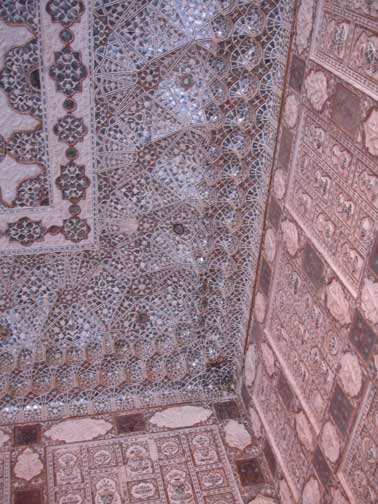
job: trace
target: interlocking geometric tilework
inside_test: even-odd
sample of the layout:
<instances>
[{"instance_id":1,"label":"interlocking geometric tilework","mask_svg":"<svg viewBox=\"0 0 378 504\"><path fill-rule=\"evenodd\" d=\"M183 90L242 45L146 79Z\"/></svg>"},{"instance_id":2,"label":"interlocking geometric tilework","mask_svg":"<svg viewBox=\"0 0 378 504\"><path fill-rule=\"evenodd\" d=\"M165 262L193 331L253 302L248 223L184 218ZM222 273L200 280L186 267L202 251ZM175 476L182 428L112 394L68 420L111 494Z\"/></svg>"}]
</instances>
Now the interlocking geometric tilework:
<instances>
[{"instance_id":1,"label":"interlocking geometric tilework","mask_svg":"<svg viewBox=\"0 0 378 504\"><path fill-rule=\"evenodd\" d=\"M145 404L174 402L199 397L226 395L235 388L241 360L269 177L294 4L289 0L184 2L157 0L134 2L120 0L104 3L76 0L68 2L30 0L27 11L10 2L1 7L0 16L8 30L32 30L43 66L40 76L34 66L28 82L41 83L26 105L35 116L42 96L42 124L50 162L47 171L58 170L50 182L59 195L59 208L69 210L60 220L53 220L56 199L48 202L49 224L34 216L34 206L8 209L18 215L3 236L4 250L14 246L22 253L0 259L0 424L131 408ZM72 253L51 252L49 243L76 248ZM12 139L15 150L25 138L17 136ZM35 157L44 144L36 140ZM43 248L52 253L30 254Z\"/></svg>"}]
</instances>

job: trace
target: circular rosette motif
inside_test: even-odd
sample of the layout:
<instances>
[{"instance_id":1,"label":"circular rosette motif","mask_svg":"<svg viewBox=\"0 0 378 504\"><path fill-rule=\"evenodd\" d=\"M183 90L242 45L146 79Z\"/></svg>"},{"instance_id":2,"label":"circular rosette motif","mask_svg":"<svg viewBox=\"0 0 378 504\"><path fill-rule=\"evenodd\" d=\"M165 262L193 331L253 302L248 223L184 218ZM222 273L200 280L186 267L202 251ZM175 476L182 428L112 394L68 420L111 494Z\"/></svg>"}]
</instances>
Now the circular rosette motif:
<instances>
[{"instance_id":1,"label":"circular rosette motif","mask_svg":"<svg viewBox=\"0 0 378 504\"><path fill-rule=\"evenodd\" d=\"M262 50L259 44L254 40L244 39L232 52L230 57L232 69L236 71L245 70L250 71L254 69L260 62L262 57Z\"/></svg>"},{"instance_id":2,"label":"circular rosette motif","mask_svg":"<svg viewBox=\"0 0 378 504\"><path fill-rule=\"evenodd\" d=\"M30 245L37 241L43 241L46 231L41 222L42 221L33 221L27 217L24 217L13 223L9 223L6 233L10 241L17 242L24 246Z\"/></svg>"},{"instance_id":3,"label":"circular rosette motif","mask_svg":"<svg viewBox=\"0 0 378 504\"><path fill-rule=\"evenodd\" d=\"M75 23L79 22L81 17L84 12L85 8L83 2L80 0L49 0L46 6L46 10L52 18L54 22L62 23L63 26L67 27Z\"/></svg>"},{"instance_id":4,"label":"circular rosette motif","mask_svg":"<svg viewBox=\"0 0 378 504\"><path fill-rule=\"evenodd\" d=\"M86 219L82 219L78 217L70 217L70 218L63 220L63 224L61 232L67 240L74 242L79 242L87 239L90 231L90 227L87 223Z\"/></svg>"},{"instance_id":5,"label":"circular rosette motif","mask_svg":"<svg viewBox=\"0 0 378 504\"><path fill-rule=\"evenodd\" d=\"M56 81L56 87L58 91L70 96L82 90L82 82L87 76L87 70L85 66L82 62L80 51L73 51L70 47L65 47L60 51L55 53L55 64L50 67L49 73L51 78Z\"/></svg>"},{"instance_id":6,"label":"circular rosette motif","mask_svg":"<svg viewBox=\"0 0 378 504\"><path fill-rule=\"evenodd\" d=\"M245 14L238 19L235 24L234 31L234 35L240 35L257 36L261 34L264 29L265 25L265 16L261 9L255 6L250 6Z\"/></svg>"},{"instance_id":7,"label":"circular rosette motif","mask_svg":"<svg viewBox=\"0 0 378 504\"><path fill-rule=\"evenodd\" d=\"M13 48L6 54L4 66L0 73L0 88L4 90L12 107L20 113L27 113L38 119L42 119L41 96L41 87L39 69L40 65L38 43L37 39L33 39L22 46Z\"/></svg>"},{"instance_id":8,"label":"circular rosette motif","mask_svg":"<svg viewBox=\"0 0 378 504\"><path fill-rule=\"evenodd\" d=\"M71 161L66 165L61 167L61 175L56 179L56 183L62 192L63 199L68 200L74 200L85 199L86 191L90 184L90 180L85 174L85 166L76 164L75 162Z\"/></svg>"},{"instance_id":9,"label":"circular rosette motif","mask_svg":"<svg viewBox=\"0 0 378 504\"><path fill-rule=\"evenodd\" d=\"M14 133L8 138L6 146L6 152L16 160L22 163L38 163L46 166L46 149L44 141L44 134L41 127L37 127L33 130L29 131L18 131Z\"/></svg>"},{"instance_id":10,"label":"circular rosette motif","mask_svg":"<svg viewBox=\"0 0 378 504\"><path fill-rule=\"evenodd\" d=\"M25 0L21 2L11 1L4 1L0 2L0 19L2 19L7 23L11 25L27 25L31 32L35 33L38 29L38 25L37 4L34 0Z\"/></svg>"},{"instance_id":11,"label":"circular rosette motif","mask_svg":"<svg viewBox=\"0 0 378 504\"><path fill-rule=\"evenodd\" d=\"M256 76L250 73L245 72L240 78L231 85L229 92L231 98L238 98L249 99L253 98L256 94L259 88L259 81Z\"/></svg>"},{"instance_id":12,"label":"circular rosette motif","mask_svg":"<svg viewBox=\"0 0 378 504\"><path fill-rule=\"evenodd\" d=\"M59 140L68 144L73 145L84 140L84 136L88 133L88 129L84 123L83 119L75 117L71 115L67 115L62 118L59 118L57 123L53 129Z\"/></svg>"}]
</instances>

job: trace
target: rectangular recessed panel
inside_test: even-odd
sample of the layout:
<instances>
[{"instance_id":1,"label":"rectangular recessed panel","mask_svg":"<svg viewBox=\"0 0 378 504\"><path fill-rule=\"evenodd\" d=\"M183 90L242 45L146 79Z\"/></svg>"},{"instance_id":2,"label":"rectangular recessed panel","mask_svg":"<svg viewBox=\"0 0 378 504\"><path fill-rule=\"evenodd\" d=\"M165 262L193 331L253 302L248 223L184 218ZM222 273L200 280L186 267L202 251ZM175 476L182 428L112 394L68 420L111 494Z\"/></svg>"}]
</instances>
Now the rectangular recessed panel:
<instances>
[{"instance_id":1,"label":"rectangular recessed panel","mask_svg":"<svg viewBox=\"0 0 378 504\"><path fill-rule=\"evenodd\" d=\"M48 499L49 504L58 504L63 496L70 496L72 502L84 500L91 502L102 502L101 498L114 499L110 502L119 502L165 504L172 503L185 498L185 502L195 502L239 504L242 499L216 425L169 432L145 435L130 435L116 439L51 446L47 447ZM65 470L69 464L70 471Z\"/></svg>"}]
</instances>

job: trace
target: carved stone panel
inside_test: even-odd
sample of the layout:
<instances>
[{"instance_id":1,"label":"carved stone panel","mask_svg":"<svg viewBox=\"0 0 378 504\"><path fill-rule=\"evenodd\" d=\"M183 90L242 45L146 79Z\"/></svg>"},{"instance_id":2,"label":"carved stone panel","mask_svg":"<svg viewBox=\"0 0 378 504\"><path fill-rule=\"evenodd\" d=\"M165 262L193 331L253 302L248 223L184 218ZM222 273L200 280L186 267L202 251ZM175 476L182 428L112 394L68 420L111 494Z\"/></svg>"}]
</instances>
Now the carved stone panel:
<instances>
[{"instance_id":1,"label":"carved stone panel","mask_svg":"<svg viewBox=\"0 0 378 504\"><path fill-rule=\"evenodd\" d=\"M377 502L378 496L377 466L378 460L378 397L376 389L372 387L367 394L365 402L362 407L361 414L350 444L339 471L339 475L345 486L350 498L353 503L363 502L367 504L372 504Z\"/></svg>"},{"instance_id":2,"label":"carved stone panel","mask_svg":"<svg viewBox=\"0 0 378 504\"><path fill-rule=\"evenodd\" d=\"M241 497L221 440L217 426L208 426L178 431L148 435L134 435L108 440L49 446L47 450L48 502L52 504L61 504L65 502L83 503L87 502L120 504L126 501L137 504L143 501L159 504L172 504L182 500L187 503L210 502L216 498L234 504L240 503Z\"/></svg>"},{"instance_id":3,"label":"carved stone panel","mask_svg":"<svg viewBox=\"0 0 378 504\"><path fill-rule=\"evenodd\" d=\"M302 119L293 170L292 181L287 202L287 206L330 263L341 276L353 295L356 294L361 283L363 270L367 259L377 224L378 212L378 178L374 172L374 167L353 145L342 132L305 109ZM377 177L377 191L374 183Z\"/></svg>"},{"instance_id":4,"label":"carved stone panel","mask_svg":"<svg viewBox=\"0 0 378 504\"><path fill-rule=\"evenodd\" d=\"M11 485L10 462L10 452L1 452L0 455L0 502L6 504L11 504Z\"/></svg>"},{"instance_id":5,"label":"carved stone panel","mask_svg":"<svg viewBox=\"0 0 378 504\"><path fill-rule=\"evenodd\" d=\"M315 24L316 28L316 35L313 39L311 54L313 59L356 86L376 99L378 95L378 68L377 64L378 44L378 27L376 21L376 10L374 14L374 6L375 2L363 1L326 0L318 11L318 16Z\"/></svg>"},{"instance_id":6,"label":"carved stone panel","mask_svg":"<svg viewBox=\"0 0 378 504\"><path fill-rule=\"evenodd\" d=\"M304 483L309 462L306 458L303 452L299 441L294 432L290 416L279 395L275 384L265 371L260 365L260 371L256 380L253 398L270 440L292 492L297 498L300 494L300 490Z\"/></svg>"},{"instance_id":7,"label":"carved stone panel","mask_svg":"<svg viewBox=\"0 0 378 504\"><path fill-rule=\"evenodd\" d=\"M327 310L319 296L317 288L303 270L303 261L299 256L297 260L291 258L283 248L276 266L276 276L268 315L267 328L267 335L281 362L286 374L299 397L305 409L315 428L319 430L322 418L332 393L332 385L347 335L347 329L338 325L331 312Z\"/></svg>"}]
</instances>

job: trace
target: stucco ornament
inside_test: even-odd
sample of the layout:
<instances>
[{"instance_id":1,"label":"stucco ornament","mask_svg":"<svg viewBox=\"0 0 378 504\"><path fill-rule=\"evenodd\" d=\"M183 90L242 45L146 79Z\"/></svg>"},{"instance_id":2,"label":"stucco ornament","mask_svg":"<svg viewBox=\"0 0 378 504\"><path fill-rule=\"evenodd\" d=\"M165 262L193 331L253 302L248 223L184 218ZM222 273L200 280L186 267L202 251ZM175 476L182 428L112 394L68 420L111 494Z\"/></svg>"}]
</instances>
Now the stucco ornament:
<instances>
[{"instance_id":1,"label":"stucco ornament","mask_svg":"<svg viewBox=\"0 0 378 504\"><path fill-rule=\"evenodd\" d=\"M92 440L101 435L104 435L112 429L112 424L102 419L86 418L78 419L67 420L56 424L47 431L46 431L45 436L55 441L73 442L86 441Z\"/></svg>"},{"instance_id":2,"label":"stucco ornament","mask_svg":"<svg viewBox=\"0 0 378 504\"><path fill-rule=\"evenodd\" d=\"M327 81L326 77L324 73L320 71L311 71L305 81L305 87L307 96L311 104L316 111L320 112L328 98Z\"/></svg>"},{"instance_id":3,"label":"stucco ornament","mask_svg":"<svg viewBox=\"0 0 378 504\"><path fill-rule=\"evenodd\" d=\"M305 504L320 504L321 500L321 497L319 485L318 481L314 478L312 477L306 484L304 488L303 495L302 503Z\"/></svg>"},{"instance_id":4,"label":"stucco ornament","mask_svg":"<svg viewBox=\"0 0 378 504\"><path fill-rule=\"evenodd\" d=\"M276 237L275 233L272 228L269 228L266 233L265 237L264 246L264 251L265 255L269 262L273 262L276 252Z\"/></svg>"},{"instance_id":5,"label":"stucco ornament","mask_svg":"<svg viewBox=\"0 0 378 504\"><path fill-rule=\"evenodd\" d=\"M335 319L342 325L349 324L351 321L350 306L343 289L340 284L336 279L333 279L331 283L327 287L326 291L327 295L327 307Z\"/></svg>"},{"instance_id":6,"label":"stucco ornament","mask_svg":"<svg viewBox=\"0 0 378 504\"><path fill-rule=\"evenodd\" d=\"M340 443L337 431L335 427L332 423L328 421L324 426L321 438L322 447L324 452L326 456L332 463L336 463L339 457L340 453Z\"/></svg>"},{"instance_id":7,"label":"stucco ornament","mask_svg":"<svg viewBox=\"0 0 378 504\"><path fill-rule=\"evenodd\" d=\"M362 372L357 356L350 352L346 352L342 357L340 363L341 367L340 368L339 375L344 392L348 394L352 397L354 397L360 392L362 385Z\"/></svg>"},{"instance_id":8,"label":"stucco ornament","mask_svg":"<svg viewBox=\"0 0 378 504\"><path fill-rule=\"evenodd\" d=\"M366 278L362 289L361 296L361 306L364 313L367 319L374 324L378 323L378 283Z\"/></svg>"},{"instance_id":9,"label":"stucco ornament","mask_svg":"<svg viewBox=\"0 0 378 504\"><path fill-rule=\"evenodd\" d=\"M270 376L272 376L275 370L275 361L273 353L271 349L266 343L262 343L261 348L263 360L264 364L269 375Z\"/></svg>"},{"instance_id":10,"label":"stucco ornament","mask_svg":"<svg viewBox=\"0 0 378 504\"><path fill-rule=\"evenodd\" d=\"M253 384L255 377L256 373L257 361L256 346L252 344L248 347L245 358L245 382L247 386L251 386Z\"/></svg>"},{"instance_id":11,"label":"stucco ornament","mask_svg":"<svg viewBox=\"0 0 378 504\"><path fill-rule=\"evenodd\" d=\"M264 295L260 292L258 292L256 296L255 303L255 312L256 318L259 323L263 322L265 318L266 308L266 300Z\"/></svg>"},{"instance_id":12,"label":"stucco ornament","mask_svg":"<svg viewBox=\"0 0 378 504\"><path fill-rule=\"evenodd\" d=\"M159 427L175 428L180 427L187 427L206 421L211 416L212 412L211 410L197 406L180 406L176 407L172 407L156 413L149 419L151 423Z\"/></svg>"},{"instance_id":13,"label":"stucco ornament","mask_svg":"<svg viewBox=\"0 0 378 504\"><path fill-rule=\"evenodd\" d=\"M23 479L27 481L30 481L41 473L43 469L43 465L41 461L38 453L27 447L18 457L14 468L14 472L17 478Z\"/></svg>"},{"instance_id":14,"label":"stucco ornament","mask_svg":"<svg viewBox=\"0 0 378 504\"><path fill-rule=\"evenodd\" d=\"M278 169L275 173L273 183L273 188L276 195L278 199L282 199L284 197L286 189L286 174L284 170L280 169Z\"/></svg>"},{"instance_id":15,"label":"stucco ornament","mask_svg":"<svg viewBox=\"0 0 378 504\"><path fill-rule=\"evenodd\" d=\"M312 28L313 20L314 0L302 0L301 5L298 12L296 36L296 42L299 54L303 53L303 52L307 47Z\"/></svg>"},{"instance_id":16,"label":"stucco ornament","mask_svg":"<svg viewBox=\"0 0 378 504\"><path fill-rule=\"evenodd\" d=\"M250 407L249 410L250 419L254 435L258 438L261 437L262 431L262 427L260 419L257 413L254 409Z\"/></svg>"},{"instance_id":17,"label":"stucco ornament","mask_svg":"<svg viewBox=\"0 0 378 504\"><path fill-rule=\"evenodd\" d=\"M7 442L10 438L10 437L7 433L2 430L0 430L0 448L2 448Z\"/></svg>"},{"instance_id":18,"label":"stucco ornament","mask_svg":"<svg viewBox=\"0 0 378 504\"><path fill-rule=\"evenodd\" d=\"M281 502L287 504L294 504L289 487L288 486L288 485L284 479L283 478L280 482L279 487Z\"/></svg>"},{"instance_id":19,"label":"stucco ornament","mask_svg":"<svg viewBox=\"0 0 378 504\"><path fill-rule=\"evenodd\" d=\"M348 502L339 489L337 489L334 491L333 498L333 504L348 504Z\"/></svg>"},{"instance_id":20,"label":"stucco ornament","mask_svg":"<svg viewBox=\"0 0 378 504\"><path fill-rule=\"evenodd\" d=\"M277 504L277 501L269 497L261 495L257 495L253 500L248 503L251 504Z\"/></svg>"},{"instance_id":21,"label":"stucco ornament","mask_svg":"<svg viewBox=\"0 0 378 504\"><path fill-rule=\"evenodd\" d=\"M240 449L238 450L243 450L250 445L252 440L251 436L243 424L238 422L234 420L229 420L224 428L225 434L225 438L226 442L230 447Z\"/></svg>"},{"instance_id":22,"label":"stucco ornament","mask_svg":"<svg viewBox=\"0 0 378 504\"><path fill-rule=\"evenodd\" d=\"M373 356L373 360L376 372L377 370L378 372L378 354L374 354Z\"/></svg>"},{"instance_id":23,"label":"stucco ornament","mask_svg":"<svg viewBox=\"0 0 378 504\"><path fill-rule=\"evenodd\" d=\"M282 222L281 226L283 233L283 239L286 246L290 254L290 255L294 256L299 248L299 237L297 227L293 222L287 220Z\"/></svg>"},{"instance_id":24,"label":"stucco ornament","mask_svg":"<svg viewBox=\"0 0 378 504\"><path fill-rule=\"evenodd\" d=\"M308 421L306 416L303 412L299 412L296 416L295 421L296 419L296 430L299 438L302 443L307 450L313 451L314 447L314 440L309 421Z\"/></svg>"},{"instance_id":25,"label":"stucco ornament","mask_svg":"<svg viewBox=\"0 0 378 504\"><path fill-rule=\"evenodd\" d=\"M370 154L375 155L373 156L378 156L378 109L373 109L370 113L363 125L364 129L365 137L365 145Z\"/></svg>"},{"instance_id":26,"label":"stucco ornament","mask_svg":"<svg viewBox=\"0 0 378 504\"><path fill-rule=\"evenodd\" d=\"M296 96L292 94L287 97L285 105L284 114L284 118L286 123L289 128L293 128L297 122L299 110L298 102Z\"/></svg>"}]
</instances>

